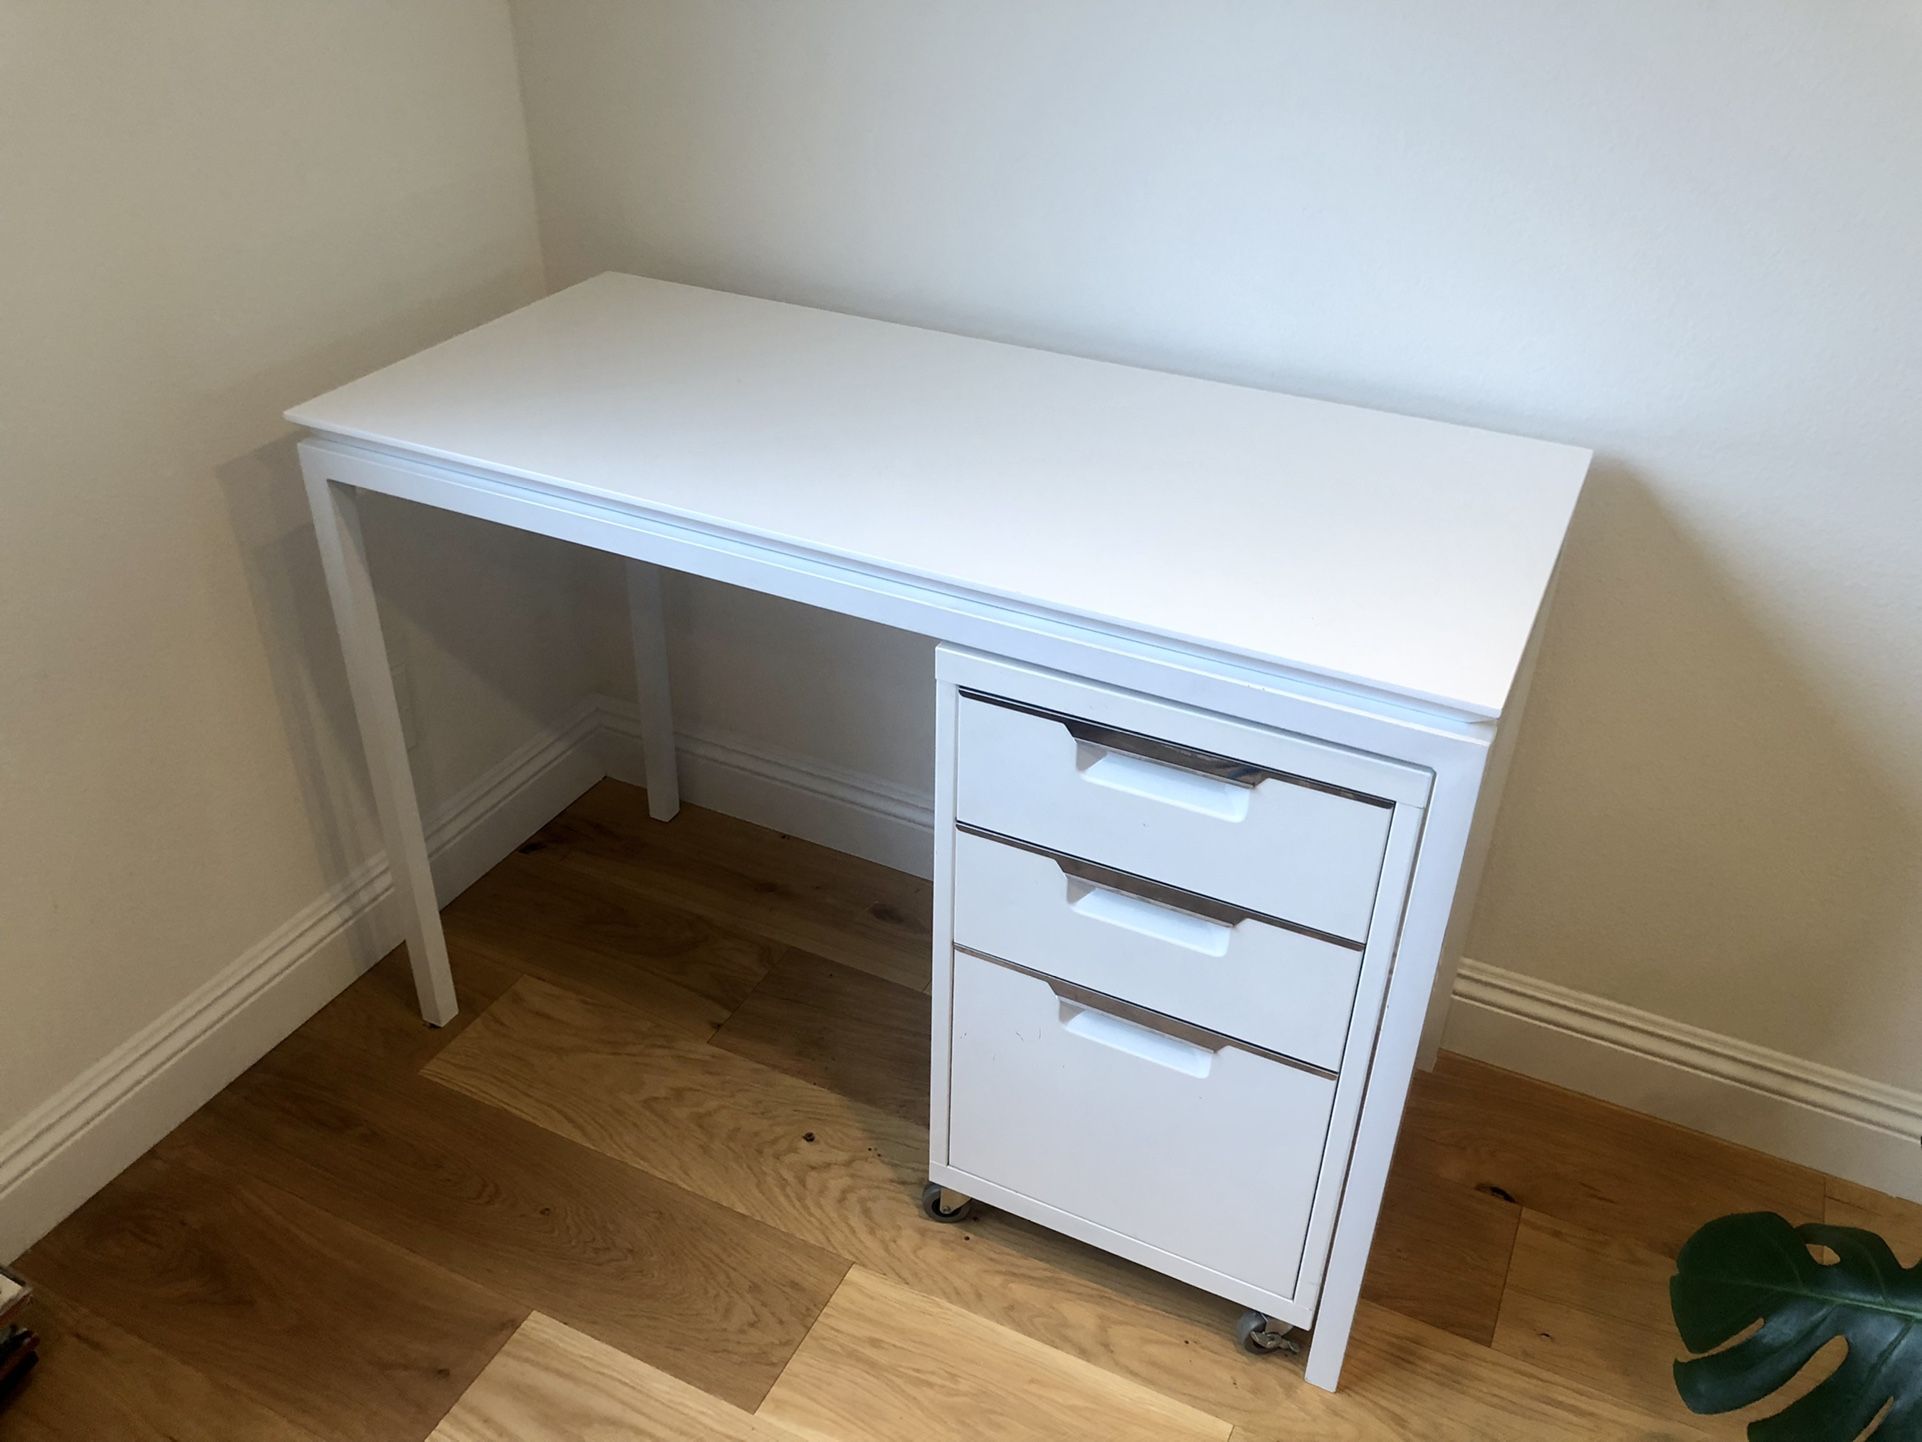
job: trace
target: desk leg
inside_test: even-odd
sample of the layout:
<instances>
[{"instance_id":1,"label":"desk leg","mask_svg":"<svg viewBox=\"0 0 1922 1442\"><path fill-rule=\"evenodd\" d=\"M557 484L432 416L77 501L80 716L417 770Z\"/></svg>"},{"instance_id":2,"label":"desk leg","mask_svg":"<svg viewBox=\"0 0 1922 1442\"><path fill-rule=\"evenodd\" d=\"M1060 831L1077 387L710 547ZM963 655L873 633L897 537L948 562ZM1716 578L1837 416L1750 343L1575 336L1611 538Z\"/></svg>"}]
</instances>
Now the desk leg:
<instances>
[{"instance_id":1,"label":"desk leg","mask_svg":"<svg viewBox=\"0 0 1922 1442\"><path fill-rule=\"evenodd\" d=\"M417 798L408 763L406 746L366 558L355 490L311 470L304 476L327 585L341 640L353 702L369 770L395 895L402 909L408 953L423 1019L436 1027L452 1020L458 1009Z\"/></svg>"},{"instance_id":2,"label":"desk leg","mask_svg":"<svg viewBox=\"0 0 1922 1442\"><path fill-rule=\"evenodd\" d=\"M640 560L627 561L627 587L637 695L639 703L647 802L650 816L659 821L672 820L680 805L660 567Z\"/></svg>"}]
</instances>

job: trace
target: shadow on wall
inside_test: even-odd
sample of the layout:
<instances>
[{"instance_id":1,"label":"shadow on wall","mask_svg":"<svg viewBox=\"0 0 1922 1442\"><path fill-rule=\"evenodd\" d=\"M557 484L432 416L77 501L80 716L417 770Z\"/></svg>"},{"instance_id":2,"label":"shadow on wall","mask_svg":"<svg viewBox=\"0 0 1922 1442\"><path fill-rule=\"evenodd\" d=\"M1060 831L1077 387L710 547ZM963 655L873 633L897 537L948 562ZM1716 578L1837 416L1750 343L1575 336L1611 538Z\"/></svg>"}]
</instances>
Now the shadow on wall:
<instances>
[{"instance_id":1,"label":"shadow on wall","mask_svg":"<svg viewBox=\"0 0 1922 1442\"><path fill-rule=\"evenodd\" d=\"M340 879L379 845L366 769L361 761L345 670L327 602L320 558L301 484L294 439L289 436L216 466L236 544L243 560L255 617L317 856L324 876Z\"/></svg>"},{"instance_id":2,"label":"shadow on wall","mask_svg":"<svg viewBox=\"0 0 1922 1442\"><path fill-rule=\"evenodd\" d=\"M363 515L390 654L403 676L403 704L415 712L415 771L423 808L430 810L591 693L606 689L624 638L615 563L579 548L383 497L363 499ZM378 829L291 430L287 436L215 465L248 586L317 860L326 876L338 880L379 849ZM341 381L512 307L526 297L495 285L424 324L419 314L400 322L401 333L331 348L322 362L309 359L272 391L299 400L323 387L301 379L320 374Z\"/></svg>"},{"instance_id":3,"label":"shadow on wall","mask_svg":"<svg viewBox=\"0 0 1922 1442\"><path fill-rule=\"evenodd\" d=\"M1898 950L1920 921L1913 866L1922 827L1823 693L1749 611L1710 556L1628 466L1599 457L1569 540L1563 577L1467 953L1720 1031L1733 1029L1744 994L1767 995L1744 1035L1796 1055L1875 1075L1875 999L1913 995L1912 960Z\"/></svg>"},{"instance_id":4,"label":"shadow on wall","mask_svg":"<svg viewBox=\"0 0 1922 1442\"><path fill-rule=\"evenodd\" d=\"M715 736L778 756L788 754L881 782L932 805L934 710L934 642L927 637L702 578L670 576L668 606L673 694L677 721L688 732Z\"/></svg>"}]
</instances>

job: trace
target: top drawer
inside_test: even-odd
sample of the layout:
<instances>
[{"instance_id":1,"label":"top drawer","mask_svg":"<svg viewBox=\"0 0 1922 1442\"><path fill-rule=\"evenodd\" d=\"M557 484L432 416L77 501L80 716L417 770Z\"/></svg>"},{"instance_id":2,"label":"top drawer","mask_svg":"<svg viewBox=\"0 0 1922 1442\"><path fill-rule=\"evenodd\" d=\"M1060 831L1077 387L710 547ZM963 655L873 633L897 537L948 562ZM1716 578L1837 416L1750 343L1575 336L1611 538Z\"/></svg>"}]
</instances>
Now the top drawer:
<instances>
[{"instance_id":1,"label":"top drawer","mask_svg":"<svg viewBox=\"0 0 1922 1442\"><path fill-rule=\"evenodd\" d=\"M960 697L956 738L956 820L1047 847L1347 939L1365 941L1392 817L1392 805L1327 789L1253 765L1085 722L965 694Z\"/></svg>"}]
</instances>

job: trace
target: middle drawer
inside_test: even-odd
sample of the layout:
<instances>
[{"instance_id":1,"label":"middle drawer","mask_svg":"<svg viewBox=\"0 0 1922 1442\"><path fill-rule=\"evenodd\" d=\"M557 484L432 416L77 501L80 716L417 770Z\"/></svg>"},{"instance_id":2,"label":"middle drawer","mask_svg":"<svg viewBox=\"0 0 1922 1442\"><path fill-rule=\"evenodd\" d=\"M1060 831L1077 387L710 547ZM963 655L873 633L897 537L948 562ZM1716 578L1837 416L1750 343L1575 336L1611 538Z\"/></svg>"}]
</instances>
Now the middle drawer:
<instances>
[{"instance_id":1,"label":"middle drawer","mask_svg":"<svg viewBox=\"0 0 1922 1442\"><path fill-rule=\"evenodd\" d=\"M1213 1030L1333 1073L1340 1067L1362 961L1360 949L1286 929L1263 918L1126 875L960 829L954 835L954 942Z\"/></svg>"}]
</instances>

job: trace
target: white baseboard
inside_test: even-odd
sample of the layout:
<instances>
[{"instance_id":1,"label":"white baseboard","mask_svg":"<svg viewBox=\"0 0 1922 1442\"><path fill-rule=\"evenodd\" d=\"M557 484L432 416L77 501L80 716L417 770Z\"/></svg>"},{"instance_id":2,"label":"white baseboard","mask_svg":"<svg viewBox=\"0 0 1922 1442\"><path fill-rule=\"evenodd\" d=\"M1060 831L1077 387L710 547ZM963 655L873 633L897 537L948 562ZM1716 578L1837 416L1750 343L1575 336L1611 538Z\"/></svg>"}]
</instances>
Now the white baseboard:
<instances>
[{"instance_id":1,"label":"white baseboard","mask_svg":"<svg viewBox=\"0 0 1922 1442\"><path fill-rule=\"evenodd\" d=\"M147 1027L106 1056L0 1136L0 1258L14 1258L278 1042L398 942L401 930L384 859L365 863ZM603 775L596 747L603 714L598 698L591 698L556 726L536 736L428 817L428 841L440 897L451 899Z\"/></svg>"},{"instance_id":2,"label":"white baseboard","mask_svg":"<svg viewBox=\"0 0 1922 1442\"><path fill-rule=\"evenodd\" d=\"M932 875L932 794L841 769L811 758L712 730L689 728L676 736L681 793L685 800L925 878ZM602 754L609 775L635 785L644 785L637 707L603 697L606 748Z\"/></svg>"},{"instance_id":3,"label":"white baseboard","mask_svg":"<svg viewBox=\"0 0 1922 1442\"><path fill-rule=\"evenodd\" d=\"M1922 1202L1922 1093L1906 1091L1475 961L1463 961L1444 1043L1452 1050ZM932 808L929 796L732 737L697 731L679 738L683 796L705 806L926 877L931 871ZM609 774L642 783L635 708L610 700L606 705Z\"/></svg>"},{"instance_id":4,"label":"white baseboard","mask_svg":"<svg viewBox=\"0 0 1922 1442\"><path fill-rule=\"evenodd\" d=\"M1922 1092L1905 1090L1484 963L1464 959L1444 1039L1446 1048L1914 1200L1922 1202Z\"/></svg>"}]
</instances>

